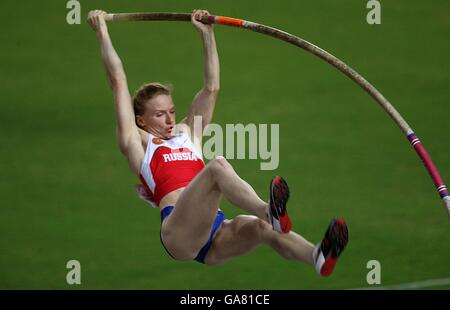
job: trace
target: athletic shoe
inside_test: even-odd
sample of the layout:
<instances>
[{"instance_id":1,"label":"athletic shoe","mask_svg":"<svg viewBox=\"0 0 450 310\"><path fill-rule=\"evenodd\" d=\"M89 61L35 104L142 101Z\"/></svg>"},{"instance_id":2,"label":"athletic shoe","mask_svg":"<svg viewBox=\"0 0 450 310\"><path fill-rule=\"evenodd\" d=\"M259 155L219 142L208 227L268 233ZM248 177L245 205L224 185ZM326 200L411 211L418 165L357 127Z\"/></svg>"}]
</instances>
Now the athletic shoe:
<instances>
[{"instance_id":1,"label":"athletic shoe","mask_svg":"<svg viewBox=\"0 0 450 310\"><path fill-rule=\"evenodd\" d=\"M313 252L313 257L316 271L321 275L325 277L331 275L335 267L338 258L344 249L347 244L348 240L348 229L344 219L340 218L335 218L330 223L323 239L316 247Z\"/></svg>"},{"instance_id":2,"label":"athletic shoe","mask_svg":"<svg viewBox=\"0 0 450 310\"><path fill-rule=\"evenodd\" d=\"M289 198L289 190L288 186L286 182L283 178L279 176L275 176L272 180L270 184L270 199L267 214L270 223L271 223L274 230L281 233L288 233L291 229L292 224L286 210L286 204Z\"/></svg>"}]
</instances>

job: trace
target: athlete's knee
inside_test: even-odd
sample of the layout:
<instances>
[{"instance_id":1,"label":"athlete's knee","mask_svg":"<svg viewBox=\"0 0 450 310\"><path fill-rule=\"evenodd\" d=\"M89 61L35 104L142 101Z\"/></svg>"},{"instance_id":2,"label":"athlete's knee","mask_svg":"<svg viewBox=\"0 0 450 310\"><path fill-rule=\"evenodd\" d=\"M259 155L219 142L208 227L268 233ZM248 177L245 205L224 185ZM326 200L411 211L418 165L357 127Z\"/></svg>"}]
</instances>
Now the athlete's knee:
<instances>
[{"instance_id":1,"label":"athlete's knee","mask_svg":"<svg viewBox=\"0 0 450 310\"><path fill-rule=\"evenodd\" d=\"M255 216L251 215L240 215L235 218L237 222L235 227L236 231L244 232L250 235L260 241L263 241L265 235L267 231L271 230L272 228L267 222Z\"/></svg>"},{"instance_id":2,"label":"athlete's knee","mask_svg":"<svg viewBox=\"0 0 450 310\"><path fill-rule=\"evenodd\" d=\"M253 225L257 235L259 236L259 240L262 241L265 239L265 236L267 232L272 230L272 227L266 221L256 217L257 218L253 220Z\"/></svg>"},{"instance_id":3,"label":"athlete's knee","mask_svg":"<svg viewBox=\"0 0 450 310\"><path fill-rule=\"evenodd\" d=\"M231 166L225 157L221 156L217 156L216 158L212 160L213 165L223 168L231 168Z\"/></svg>"},{"instance_id":4,"label":"athlete's knee","mask_svg":"<svg viewBox=\"0 0 450 310\"><path fill-rule=\"evenodd\" d=\"M222 156L217 156L217 157L209 162L207 167L213 175L214 176L218 176L222 175L224 171L232 169L232 167L228 161Z\"/></svg>"}]
</instances>

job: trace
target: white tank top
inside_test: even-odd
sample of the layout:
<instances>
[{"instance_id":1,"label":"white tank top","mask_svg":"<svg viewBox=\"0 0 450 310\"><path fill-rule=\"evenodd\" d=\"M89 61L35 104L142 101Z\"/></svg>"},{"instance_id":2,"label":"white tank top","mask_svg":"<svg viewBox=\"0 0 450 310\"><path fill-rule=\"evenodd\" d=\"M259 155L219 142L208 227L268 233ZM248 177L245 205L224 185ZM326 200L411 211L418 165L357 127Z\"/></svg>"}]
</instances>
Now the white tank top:
<instances>
[{"instance_id":1,"label":"white tank top","mask_svg":"<svg viewBox=\"0 0 450 310\"><path fill-rule=\"evenodd\" d=\"M137 188L140 197L149 202L154 206L159 204L162 198L167 194L179 188L187 186L192 180L205 166L201 155L186 132L180 131L170 139L166 140L158 138L150 134L149 137L146 150L140 171L140 177L142 185Z\"/></svg>"}]
</instances>

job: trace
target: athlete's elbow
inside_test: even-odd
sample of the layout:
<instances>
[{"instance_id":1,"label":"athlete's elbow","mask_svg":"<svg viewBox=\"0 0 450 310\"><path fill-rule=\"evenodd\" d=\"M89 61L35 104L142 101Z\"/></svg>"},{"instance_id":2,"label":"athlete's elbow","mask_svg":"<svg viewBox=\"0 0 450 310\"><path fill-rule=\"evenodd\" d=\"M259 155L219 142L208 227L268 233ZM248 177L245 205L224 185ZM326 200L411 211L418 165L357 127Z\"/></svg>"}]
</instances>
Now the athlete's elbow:
<instances>
[{"instance_id":1,"label":"athlete's elbow","mask_svg":"<svg viewBox=\"0 0 450 310\"><path fill-rule=\"evenodd\" d=\"M220 90L220 88L219 84L212 84L210 85L206 85L204 88L204 92L211 96L217 96Z\"/></svg>"},{"instance_id":2,"label":"athlete's elbow","mask_svg":"<svg viewBox=\"0 0 450 310\"><path fill-rule=\"evenodd\" d=\"M112 87L115 88L116 88L125 83L126 83L126 78L125 74L117 73L115 74L111 74L109 77L110 82Z\"/></svg>"}]
</instances>

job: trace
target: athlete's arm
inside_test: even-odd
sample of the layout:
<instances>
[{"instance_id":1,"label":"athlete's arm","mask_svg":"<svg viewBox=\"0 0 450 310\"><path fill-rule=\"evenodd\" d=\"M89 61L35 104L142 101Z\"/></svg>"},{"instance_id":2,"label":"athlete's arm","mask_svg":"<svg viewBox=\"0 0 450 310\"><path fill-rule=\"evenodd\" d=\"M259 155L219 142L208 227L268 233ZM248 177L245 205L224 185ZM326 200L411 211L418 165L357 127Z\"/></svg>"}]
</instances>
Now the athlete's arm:
<instances>
[{"instance_id":1,"label":"athlete's arm","mask_svg":"<svg viewBox=\"0 0 450 310\"><path fill-rule=\"evenodd\" d=\"M195 28L201 35L203 46L203 51L204 71L203 75L204 81L202 89L198 92L194 98L187 117L183 122L187 124L194 135L199 134L201 139L201 137L203 130L211 121L216 101L220 86L220 80L219 76L220 68L214 33L212 24L204 24L198 21L204 16L209 15L208 11L200 10L194 10L191 16L191 21ZM194 116L202 116L201 132L196 132L194 129Z\"/></svg>"},{"instance_id":2,"label":"athlete's arm","mask_svg":"<svg viewBox=\"0 0 450 310\"><path fill-rule=\"evenodd\" d=\"M140 172L140 166L144 156L144 150L142 146L141 139L135 120L131 97L129 93L125 72L121 61L112 44L104 17L106 12L97 10L89 12L88 18L88 22L96 33L101 49L101 54L107 77L114 96L117 125L116 129L119 148L123 154L128 160L131 169L138 177Z\"/></svg>"}]
</instances>

